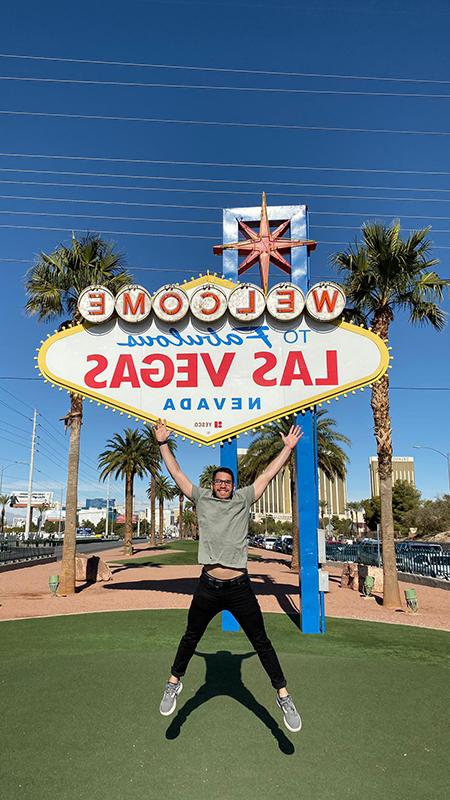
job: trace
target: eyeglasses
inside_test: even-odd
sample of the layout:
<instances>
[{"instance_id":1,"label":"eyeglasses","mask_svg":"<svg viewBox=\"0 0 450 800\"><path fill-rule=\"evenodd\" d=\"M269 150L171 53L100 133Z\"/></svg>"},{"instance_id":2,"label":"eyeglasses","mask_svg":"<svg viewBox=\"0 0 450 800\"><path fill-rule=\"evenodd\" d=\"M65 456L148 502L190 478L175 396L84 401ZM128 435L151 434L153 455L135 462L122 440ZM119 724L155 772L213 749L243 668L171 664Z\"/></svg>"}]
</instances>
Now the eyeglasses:
<instances>
[{"instance_id":1,"label":"eyeglasses","mask_svg":"<svg viewBox=\"0 0 450 800\"><path fill-rule=\"evenodd\" d=\"M232 480L227 480L215 479L213 482L214 485L221 485L230 486L233 484Z\"/></svg>"}]
</instances>

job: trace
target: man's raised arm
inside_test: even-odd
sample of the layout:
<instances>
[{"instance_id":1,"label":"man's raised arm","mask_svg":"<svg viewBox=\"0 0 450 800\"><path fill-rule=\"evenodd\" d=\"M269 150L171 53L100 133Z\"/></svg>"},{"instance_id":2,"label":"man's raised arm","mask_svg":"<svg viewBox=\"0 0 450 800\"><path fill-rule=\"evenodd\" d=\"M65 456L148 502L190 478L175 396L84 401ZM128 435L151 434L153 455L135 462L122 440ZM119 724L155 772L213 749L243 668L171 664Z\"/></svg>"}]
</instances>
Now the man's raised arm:
<instances>
[{"instance_id":1,"label":"man's raised arm","mask_svg":"<svg viewBox=\"0 0 450 800\"><path fill-rule=\"evenodd\" d=\"M270 482L277 474L287 462L293 450L303 435L301 428L297 425L291 427L289 433L285 436L281 433L280 435L284 445L283 449L280 452L270 463L262 473L255 479L254 483L255 501L259 499L262 495Z\"/></svg>"},{"instance_id":2,"label":"man's raised arm","mask_svg":"<svg viewBox=\"0 0 450 800\"><path fill-rule=\"evenodd\" d=\"M167 443L170 436L170 432L166 426L165 421L159 419L154 428L155 437L160 447L161 455L169 473L183 494L190 499L192 499L192 483L182 471L178 464Z\"/></svg>"}]
</instances>

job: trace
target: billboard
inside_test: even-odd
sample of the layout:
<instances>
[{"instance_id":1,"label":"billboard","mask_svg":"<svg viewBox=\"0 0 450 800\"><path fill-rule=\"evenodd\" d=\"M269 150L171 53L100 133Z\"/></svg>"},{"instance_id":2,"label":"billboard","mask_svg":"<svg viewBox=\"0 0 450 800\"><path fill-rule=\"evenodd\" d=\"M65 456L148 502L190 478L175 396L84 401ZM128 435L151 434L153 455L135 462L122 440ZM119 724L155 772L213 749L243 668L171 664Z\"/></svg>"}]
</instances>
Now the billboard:
<instances>
[{"instance_id":1,"label":"billboard","mask_svg":"<svg viewBox=\"0 0 450 800\"><path fill-rule=\"evenodd\" d=\"M260 288L251 284L241 284L208 275L183 284L162 287L152 298L143 287L125 287L116 298L103 287L90 287L79 296L79 308L86 322L55 334L46 340L39 351L38 365L42 375L52 383L136 418L152 422L162 416L174 431L201 444L214 444L284 416L362 387L379 379L388 367L389 357L385 343L370 331L342 321L340 316L345 305L345 295L337 283L323 283L313 286L306 296L291 283L279 284L266 295Z\"/></svg>"},{"instance_id":2,"label":"billboard","mask_svg":"<svg viewBox=\"0 0 450 800\"><path fill-rule=\"evenodd\" d=\"M44 504L49 506L53 506L53 492L45 492L33 491L31 497L31 507L37 507ZM28 491L11 491L10 495L16 498L16 502L10 505L14 508L26 508L28 504Z\"/></svg>"}]
</instances>

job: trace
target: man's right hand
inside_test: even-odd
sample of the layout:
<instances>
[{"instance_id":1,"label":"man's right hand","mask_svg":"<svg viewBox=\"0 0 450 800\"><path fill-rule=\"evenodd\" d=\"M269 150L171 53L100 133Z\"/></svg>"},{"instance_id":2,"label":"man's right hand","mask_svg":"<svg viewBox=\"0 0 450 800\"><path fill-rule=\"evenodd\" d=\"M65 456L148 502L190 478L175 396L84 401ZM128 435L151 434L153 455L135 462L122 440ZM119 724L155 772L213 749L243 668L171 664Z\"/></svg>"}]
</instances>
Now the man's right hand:
<instances>
[{"instance_id":1,"label":"man's right hand","mask_svg":"<svg viewBox=\"0 0 450 800\"><path fill-rule=\"evenodd\" d=\"M154 427L155 438L159 442L163 442L169 438L170 432L167 427L165 420L159 419Z\"/></svg>"}]
</instances>

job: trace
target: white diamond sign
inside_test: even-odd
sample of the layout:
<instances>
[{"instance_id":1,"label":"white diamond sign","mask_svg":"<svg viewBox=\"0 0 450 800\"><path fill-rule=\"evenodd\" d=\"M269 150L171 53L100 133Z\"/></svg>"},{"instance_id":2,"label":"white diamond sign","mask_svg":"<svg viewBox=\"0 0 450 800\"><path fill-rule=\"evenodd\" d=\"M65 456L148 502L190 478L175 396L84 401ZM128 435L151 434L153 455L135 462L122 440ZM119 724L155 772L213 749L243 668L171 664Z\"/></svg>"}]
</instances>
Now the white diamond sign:
<instances>
[{"instance_id":1,"label":"white diamond sign","mask_svg":"<svg viewBox=\"0 0 450 800\"><path fill-rule=\"evenodd\" d=\"M162 320L154 313L137 322L128 322L117 315L99 324L84 323L57 333L46 340L39 352L39 370L52 383L143 420L153 422L162 417L174 432L203 444L217 443L244 431L379 380L388 367L389 357L386 345L379 337L366 329L336 320L325 322L313 318L305 312L296 318L285 320L274 318L267 308L259 317L248 322L227 311L212 322L200 320L192 312L173 322ZM203 285L207 312L213 316L218 302L214 298L214 286L229 297L237 285L209 275L182 286L189 300Z\"/></svg>"}]
</instances>

